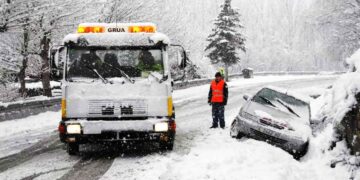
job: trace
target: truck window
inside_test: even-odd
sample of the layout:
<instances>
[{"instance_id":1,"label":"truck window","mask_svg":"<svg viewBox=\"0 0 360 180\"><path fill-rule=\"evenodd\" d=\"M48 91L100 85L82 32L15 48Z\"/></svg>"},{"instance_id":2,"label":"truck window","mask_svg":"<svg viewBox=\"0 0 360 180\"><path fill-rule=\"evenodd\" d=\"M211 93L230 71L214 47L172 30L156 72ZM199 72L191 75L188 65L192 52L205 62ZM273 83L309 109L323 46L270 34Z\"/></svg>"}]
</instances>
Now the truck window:
<instances>
[{"instance_id":1,"label":"truck window","mask_svg":"<svg viewBox=\"0 0 360 180\"><path fill-rule=\"evenodd\" d=\"M151 72L156 72L162 74L164 73L164 68L162 54L160 49L128 49L120 50L122 49L113 50L105 49L107 50L99 49L100 50L92 49L91 50L85 49L69 49L69 55L67 71L67 79L80 78L100 78L96 73L97 72L103 77L108 79L115 78L122 78L122 72L133 78L148 78Z\"/></svg>"}]
</instances>

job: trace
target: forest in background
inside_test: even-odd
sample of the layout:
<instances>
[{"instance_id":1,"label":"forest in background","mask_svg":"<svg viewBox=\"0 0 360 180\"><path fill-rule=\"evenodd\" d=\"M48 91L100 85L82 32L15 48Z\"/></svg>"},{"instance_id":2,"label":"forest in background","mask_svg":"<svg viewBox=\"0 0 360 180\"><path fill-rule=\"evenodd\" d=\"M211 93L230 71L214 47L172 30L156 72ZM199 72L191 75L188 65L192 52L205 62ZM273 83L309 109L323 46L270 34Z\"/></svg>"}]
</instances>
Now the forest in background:
<instances>
[{"instance_id":1,"label":"forest in background","mask_svg":"<svg viewBox=\"0 0 360 180\"><path fill-rule=\"evenodd\" d=\"M159 31L168 35L174 43L183 45L190 53L190 60L197 65L204 76L211 76L217 67L213 67L205 56L206 38L214 27L213 22L220 10L223 0L208 1L204 0L195 1L189 0L174 1L170 0L154 0L144 1L138 0L128 1L122 0L80 1L31 0L27 1L19 0L1 0L0 11L0 66L4 69L21 69L23 59L28 58L26 73L37 76L43 72L41 54L44 46L41 45L41 40L46 34L50 46L60 44L64 35L74 32L78 24L84 22L153 22L157 24ZM344 70L343 62L346 58L359 48L359 6L360 2L356 0L237 0L232 3L241 15L241 22L245 28L242 33L246 36L246 53L241 53L241 61L239 65L232 68L232 72L236 73L245 67L252 67L256 71L267 71ZM28 43L24 44L24 28L26 24L29 31L27 39Z\"/></svg>"}]
</instances>

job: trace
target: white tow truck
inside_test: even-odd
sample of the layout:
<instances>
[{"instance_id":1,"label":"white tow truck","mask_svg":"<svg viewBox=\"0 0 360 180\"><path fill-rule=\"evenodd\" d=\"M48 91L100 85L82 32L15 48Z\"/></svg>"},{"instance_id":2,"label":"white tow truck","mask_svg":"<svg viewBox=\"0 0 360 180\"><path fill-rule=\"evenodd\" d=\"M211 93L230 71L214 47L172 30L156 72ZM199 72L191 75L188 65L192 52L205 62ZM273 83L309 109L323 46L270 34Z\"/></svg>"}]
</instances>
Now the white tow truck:
<instances>
[{"instance_id":1,"label":"white tow truck","mask_svg":"<svg viewBox=\"0 0 360 180\"><path fill-rule=\"evenodd\" d=\"M175 112L172 99L172 80L170 74L168 51L170 44L169 38L165 35L156 31L156 26L152 23L83 23L78 26L77 33L68 35L64 38L62 47L57 47L53 56L57 69L62 69L63 74L62 85L62 100L61 104L62 118L58 128L61 141L67 144L67 154L74 155L78 153L80 144L106 142L151 141L159 142L159 149L169 150L173 149L176 128L175 117ZM179 53L184 53L178 60L178 65L184 69L186 65L186 54L183 47Z\"/></svg>"}]
</instances>

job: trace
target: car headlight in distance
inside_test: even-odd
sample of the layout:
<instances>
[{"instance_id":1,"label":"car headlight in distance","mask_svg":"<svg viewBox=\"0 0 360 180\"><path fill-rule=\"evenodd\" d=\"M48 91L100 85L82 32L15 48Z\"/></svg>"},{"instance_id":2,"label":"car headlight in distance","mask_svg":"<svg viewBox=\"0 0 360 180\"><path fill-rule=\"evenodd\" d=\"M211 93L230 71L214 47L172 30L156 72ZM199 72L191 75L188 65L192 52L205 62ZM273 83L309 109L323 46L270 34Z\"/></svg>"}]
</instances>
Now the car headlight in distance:
<instances>
[{"instance_id":1,"label":"car headlight in distance","mask_svg":"<svg viewBox=\"0 0 360 180\"><path fill-rule=\"evenodd\" d=\"M163 132L168 131L169 126L168 128L168 122L162 122L160 123L156 123L154 127L155 132Z\"/></svg>"},{"instance_id":2,"label":"car headlight in distance","mask_svg":"<svg viewBox=\"0 0 360 180\"><path fill-rule=\"evenodd\" d=\"M81 134L81 128L80 124L70 124L68 125L67 126L67 133L70 134Z\"/></svg>"}]
</instances>

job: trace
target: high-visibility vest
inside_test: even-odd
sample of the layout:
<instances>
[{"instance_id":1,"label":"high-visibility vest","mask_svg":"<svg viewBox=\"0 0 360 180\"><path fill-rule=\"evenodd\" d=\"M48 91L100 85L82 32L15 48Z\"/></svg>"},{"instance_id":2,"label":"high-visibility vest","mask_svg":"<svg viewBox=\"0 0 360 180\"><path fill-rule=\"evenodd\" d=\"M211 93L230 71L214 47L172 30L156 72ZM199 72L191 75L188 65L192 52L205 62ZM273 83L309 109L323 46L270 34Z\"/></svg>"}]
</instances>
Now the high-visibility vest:
<instances>
[{"instance_id":1,"label":"high-visibility vest","mask_svg":"<svg viewBox=\"0 0 360 180\"><path fill-rule=\"evenodd\" d=\"M224 80L219 80L221 81L217 82L214 80L211 83L212 95L211 102L214 103L220 103L224 102L224 96L223 92L225 83Z\"/></svg>"}]
</instances>

